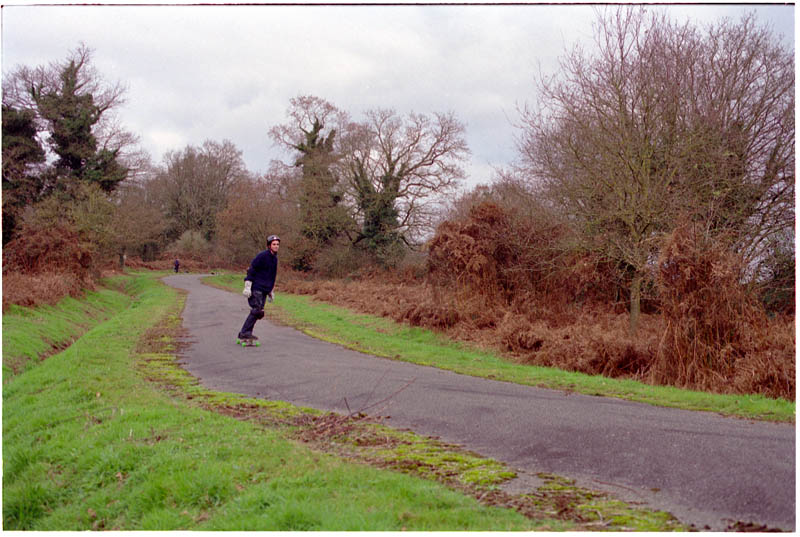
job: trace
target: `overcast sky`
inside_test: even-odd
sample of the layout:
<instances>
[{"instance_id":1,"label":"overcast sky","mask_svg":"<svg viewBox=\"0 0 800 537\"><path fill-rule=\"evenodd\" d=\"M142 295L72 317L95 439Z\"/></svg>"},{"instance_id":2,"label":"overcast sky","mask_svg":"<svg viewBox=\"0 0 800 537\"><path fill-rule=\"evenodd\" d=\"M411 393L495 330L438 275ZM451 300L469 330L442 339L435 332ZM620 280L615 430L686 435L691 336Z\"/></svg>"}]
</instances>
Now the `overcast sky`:
<instances>
[{"instance_id":1,"label":"overcast sky","mask_svg":"<svg viewBox=\"0 0 800 537\"><path fill-rule=\"evenodd\" d=\"M140 137L140 144L158 164L166 151L200 144L206 139L232 141L241 151L250 171L265 172L271 159L287 158L266 135L271 126L285 122L290 98L311 94L325 99L359 119L366 109L390 108L402 113L453 112L466 126L471 156L466 187L491 180L493 166L505 166L515 158L514 139L518 105L535 101L534 80L540 67L546 73L555 72L558 57L578 42L590 45L596 8L586 5L532 5L277 6L210 5L204 6L27 5L13 2L2 7L2 69L4 74L21 64L33 67L64 59L81 41L94 50L94 65L106 81L127 84L126 103L118 112L124 126ZM680 22L688 18L700 24L753 11L794 48L794 6L757 4L745 5L660 5Z\"/></svg>"}]
</instances>

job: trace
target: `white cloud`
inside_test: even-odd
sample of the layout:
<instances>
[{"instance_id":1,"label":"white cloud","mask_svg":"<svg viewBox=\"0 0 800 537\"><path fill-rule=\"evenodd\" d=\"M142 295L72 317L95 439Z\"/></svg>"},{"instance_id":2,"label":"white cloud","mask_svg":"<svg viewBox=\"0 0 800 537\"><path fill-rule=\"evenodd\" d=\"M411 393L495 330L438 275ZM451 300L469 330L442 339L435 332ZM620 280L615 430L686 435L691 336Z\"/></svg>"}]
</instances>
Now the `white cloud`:
<instances>
[{"instance_id":1,"label":"white cloud","mask_svg":"<svg viewBox=\"0 0 800 537\"><path fill-rule=\"evenodd\" d=\"M173 131L167 131L149 128L145 128L143 131L143 136L147 145L151 145L159 147L169 147L177 149L181 149L185 143L185 137L180 133Z\"/></svg>"}]
</instances>

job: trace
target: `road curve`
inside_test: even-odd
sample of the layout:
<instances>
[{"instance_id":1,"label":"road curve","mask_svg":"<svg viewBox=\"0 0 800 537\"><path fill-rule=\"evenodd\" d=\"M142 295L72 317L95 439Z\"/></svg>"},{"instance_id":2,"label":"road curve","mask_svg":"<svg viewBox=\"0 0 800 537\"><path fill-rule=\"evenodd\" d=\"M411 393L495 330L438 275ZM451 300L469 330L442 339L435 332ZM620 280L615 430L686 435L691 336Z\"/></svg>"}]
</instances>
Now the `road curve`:
<instances>
[{"instance_id":1,"label":"road curve","mask_svg":"<svg viewBox=\"0 0 800 537\"><path fill-rule=\"evenodd\" d=\"M471 377L432 368L370 356L314 339L292 328L259 321L255 331L263 345L244 349L233 343L249 309L243 296L202 285L200 275L180 274L163 278L168 285L188 291L182 322L190 337L181 358L183 367L211 389L288 402L330 411L362 410L371 415L391 416L387 424L434 436L504 462L531 480L520 479L523 487L532 485L540 471L574 478L580 486L610 491L628 501L641 501L654 508L670 512L683 522L717 531L738 520L790 531L795 530L795 427L791 424L778 424L727 418L711 413L662 408L614 399L581 395Z\"/></svg>"}]
</instances>

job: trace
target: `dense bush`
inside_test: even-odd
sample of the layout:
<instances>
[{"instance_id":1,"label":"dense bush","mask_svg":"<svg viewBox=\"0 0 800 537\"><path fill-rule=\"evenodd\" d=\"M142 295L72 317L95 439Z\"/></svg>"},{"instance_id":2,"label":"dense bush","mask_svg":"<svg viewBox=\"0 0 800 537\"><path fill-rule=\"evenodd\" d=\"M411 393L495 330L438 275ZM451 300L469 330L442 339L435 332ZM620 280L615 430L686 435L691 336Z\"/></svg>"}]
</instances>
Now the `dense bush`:
<instances>
[{"instance_id":1,"label":"dense bush","mask_svg":"<svg viewBox=\"0 0 800 537\"><path fill-rule=\"evenodd\" d=\"M695 227L685 226L673 232L665 242L659 261L658 281L661 298L661 313L666 327L658 350L657 359L650 374L654 381L706 389L715 387L722 381L742 384L744 375L751 378L746 383L757 387L757 391L773 396L786 395L789 389L793 399L795 369L793 352L794 342L789 343L782 318L770 322L758 297L741 284L742 261L722 244L711 240Z\"/></svg>"},{"instance_id":2,"label":"dense bush","mask_svg":"<svg viewBox=\"0 0 800 537\"><path fill-rule=\"evenodd\" d=\"M490 201L481 201L465 212L461 218L442 222L429 244L428 279L434 285L454 287L471 294L496 296L503 303L531 313L539 309L536 303L547 303L549 311L577 304L603 307L614 302L625 288L615 277L615 272L608 262L590 254L574 249L570 244L570 229L547 210L524 213L518 209Z\"/></svg>"},{"instance_id":3,"label":"dense bush","mask_svg":"<svg viewBox=\"0 0 800 537\"><path fill-rule=\"evenodd\" d=\"M165 251L167 257L173 257L187 259L204 259L209 257L213 252L213 245L198 231L186 231L174 242L167 247Z\"/></svg>"},{"instance_id":4,"label":"dense bush","mask_svg":"<svg viewBox=\"0 0 800 537\"><path fill-rule=\"evenodd\" d=\"M10 304L30 306L42 303L53 304L65 295L78 296L84 288L92 288L92 252L80 240L78 233L72 228L53 226L45 229L33 227L29 224L23 224L15 237L3 249L3 310Z\"/></svg>"},{"instance_id":5,"label":"dense bush","mask_svg":"<svg viewBox=\"0 0 800 537\"><path fill-rule=\"evenodd\" d=\"M92 264L92 253L81 241L79 235L75 230L65 227L54 226L46 229L23 225L22 230L3 248L3 274L13 272L30 275L51 272L68 272L76 275L80 278L87 278Z\"/></svg>"}]
</instances>

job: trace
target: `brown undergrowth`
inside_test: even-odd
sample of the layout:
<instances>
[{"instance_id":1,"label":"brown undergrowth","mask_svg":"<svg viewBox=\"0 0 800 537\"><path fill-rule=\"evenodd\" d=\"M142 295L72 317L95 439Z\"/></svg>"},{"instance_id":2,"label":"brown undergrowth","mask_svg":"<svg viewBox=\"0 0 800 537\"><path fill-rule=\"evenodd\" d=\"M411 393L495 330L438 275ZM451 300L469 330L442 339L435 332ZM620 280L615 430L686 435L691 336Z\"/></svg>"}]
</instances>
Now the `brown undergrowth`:
<instances>
[{"instance_id":1,"label":"brown undergrowth","mask_svg":"<svg viewBox=\"0 0 800 537\"><path fill-rule=\"evenodd\" d=\"M712 390L721 384L728 384L735 391L793 398L795 389L794 332L794 318L786 316L769 319L758 299L739 284L739 276L744 269L740 261L717 242L711 241L696 227L686 225L674 231L666 240L660 256L658 280L662 315L665 326L650 376L656 382L666 382Z\"/></svg>"},{"instance_id":2,"label":"brown undergrowth","mask_svg":"<svg viewBox=\"0 0 800 537\"><path fill-rule=\"evenodd\" d=\"M77 232L65 228L53 227L47 230L30 227L3 247L2 307L4 312L11 303L28 307L43 304L55 304L65 296L79 297L85 289L94 289L94 279L91 271L93 259L91 248L82 242Z\"/></svg>"}]
</instances>

